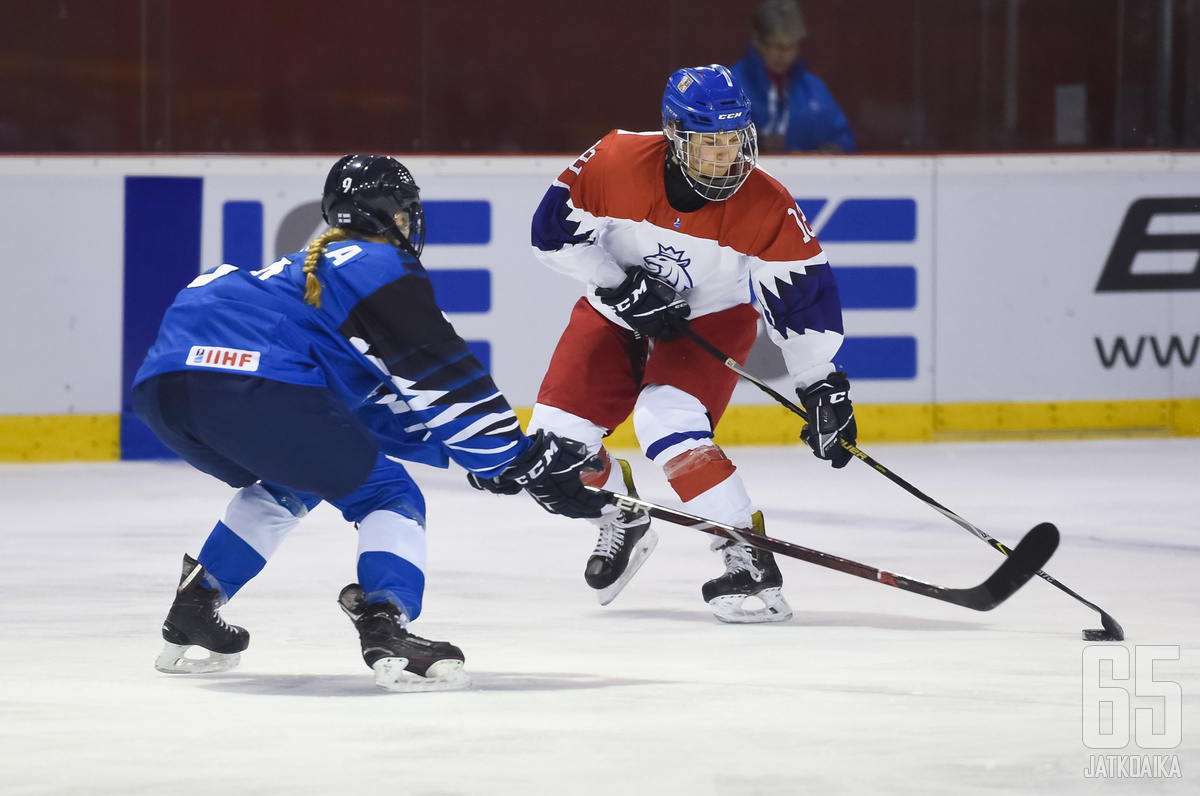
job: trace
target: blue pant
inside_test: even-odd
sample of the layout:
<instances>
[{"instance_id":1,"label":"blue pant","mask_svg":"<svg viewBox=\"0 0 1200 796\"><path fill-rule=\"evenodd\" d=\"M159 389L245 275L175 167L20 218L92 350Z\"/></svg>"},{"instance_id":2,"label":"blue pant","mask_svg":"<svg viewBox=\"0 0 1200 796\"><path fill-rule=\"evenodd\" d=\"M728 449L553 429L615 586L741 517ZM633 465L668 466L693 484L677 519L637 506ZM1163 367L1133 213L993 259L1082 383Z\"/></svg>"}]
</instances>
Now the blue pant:
<instances>
[{"instance_id":1,"label":"blue pant","mask_svg":"<svg viewBox=\"0 0 1200 796\"><path fill-rule=\"evenodd\" d=\"M403 466L381 454L367 428L326 388L290 384L242 374L180 370L156 376L134 386L133 410L169 448L200 470L242 490L225 513L235 527L219 521L198 557L228 599L256 575L299 518L323 500L337 507L348 521L360 523L372 512L390 511L416 523L373 523L372 542L360 549L357 575L371 603L387 598L398 603L411 620L420 614L424 583L424 542L425 506L422 494Z\"/></svg>"},{"instance_id":2,"label":"blue pant","mask_svg":"<svg viewBox=\"0 0 1200 796\"><path fill-rule=\"evenodd\" d=\"M332 392L322 387L291 384L242 374L201 371L174 371L152 377L136 385L132 393L133 410L167 446L198 469L238 488L263 480L328 500L344 497L363 484L374 468L379 449L366 428Z\"/></svg>"}]
</instances>

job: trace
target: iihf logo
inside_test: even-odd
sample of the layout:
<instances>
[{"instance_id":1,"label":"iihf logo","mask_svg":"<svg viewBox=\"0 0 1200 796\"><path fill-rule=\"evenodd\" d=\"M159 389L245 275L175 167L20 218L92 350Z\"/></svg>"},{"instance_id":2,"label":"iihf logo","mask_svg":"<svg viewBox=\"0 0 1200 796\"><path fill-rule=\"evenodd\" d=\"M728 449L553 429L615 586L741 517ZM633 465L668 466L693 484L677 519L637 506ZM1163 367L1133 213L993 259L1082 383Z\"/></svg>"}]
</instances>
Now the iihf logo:
<instances>
[{"instance_id":1,"label":"iihf logo","mask_svg":"<svg viewBox=\"0 0 1200 796\"><path fill-rule=\"evenodd\" d=\"M686 269L690 263L690 259L684 258L684 251L678 251L668 246L658 244L659 250L657 254L647 256L643 258L647 270L661 277L677 290L691 289L693 285L693 280Z\"/></svg>"}]
</instances>

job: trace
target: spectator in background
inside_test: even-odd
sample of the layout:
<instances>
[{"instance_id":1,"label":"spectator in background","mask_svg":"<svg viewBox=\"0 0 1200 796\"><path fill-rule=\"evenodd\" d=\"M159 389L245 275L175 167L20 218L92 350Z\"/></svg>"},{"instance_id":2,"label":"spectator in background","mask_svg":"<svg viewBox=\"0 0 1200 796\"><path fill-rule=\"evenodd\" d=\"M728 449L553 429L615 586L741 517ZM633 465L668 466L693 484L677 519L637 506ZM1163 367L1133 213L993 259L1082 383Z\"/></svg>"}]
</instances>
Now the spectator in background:
<instances>
[{"instance_id":1,"label":"spectator in background","mask_svg":"<svg viewBox=\"0 0 1200 796\"><path fill-rule=\"evenodd\" d=\"M855 151L855 141L845 115L821 80L808 71L806 62L799 58L801 40L808 35L804 19L794 0L765 0L754 17L751 45L746 54L731 70L751 100L753 120L757 129L760 153L802 152L842 153Z\"/></svg>"}]
</instances>

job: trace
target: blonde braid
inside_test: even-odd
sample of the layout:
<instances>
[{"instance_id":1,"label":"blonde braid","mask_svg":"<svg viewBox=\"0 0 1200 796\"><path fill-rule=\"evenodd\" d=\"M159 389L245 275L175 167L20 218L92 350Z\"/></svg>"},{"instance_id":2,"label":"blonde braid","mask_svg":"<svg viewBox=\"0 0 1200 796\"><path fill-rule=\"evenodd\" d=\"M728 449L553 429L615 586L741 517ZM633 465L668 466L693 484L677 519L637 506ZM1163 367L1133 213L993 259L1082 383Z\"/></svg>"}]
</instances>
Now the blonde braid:
<instances>
[{"instance_id":1,"label":"blonde braid","mask_svg":"<svg viewBox=\"0 0 1200 796\"><path fill-rule=\"evenodd\" d=\"M320 309L321 299L321 285L315 273L326 246L330 243L350 239L351 235L347 230L337 227L332 227L312 241L308 247L303 268L306 278L305 302Z\"/></svg>"}]
</instances>

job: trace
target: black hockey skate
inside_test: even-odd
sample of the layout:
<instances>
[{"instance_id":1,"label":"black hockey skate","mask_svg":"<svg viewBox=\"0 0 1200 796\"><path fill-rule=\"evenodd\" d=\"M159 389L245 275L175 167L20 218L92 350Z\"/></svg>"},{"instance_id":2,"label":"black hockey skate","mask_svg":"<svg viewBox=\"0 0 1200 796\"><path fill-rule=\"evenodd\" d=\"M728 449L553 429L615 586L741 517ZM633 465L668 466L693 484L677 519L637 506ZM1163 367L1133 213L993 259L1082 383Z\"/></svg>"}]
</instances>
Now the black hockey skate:
<instances>
[{"instance_id":1,"label":"black hockey skate","mask_svg":"<svg viewBox=\"0 0 1200 796\"><path fill-rule=\"evenodd\" d=\"M630 511L621 510L611 519L600 526L597 544L585 567L585 580L590 587L597 590L597 599L602 606L611 603L640 568L657 544L657 535L650 527L650 517ZM624 482L630 496L638 497L632 478L631 470L626 460L614 459L621 469Z\"/></svg>"},{"instance_id":2,"label":"black hockey skate","mask_svg":"<svg viewBox=\"0 0 1200 796\"><path fill-rule=\"evenodd\" d=\"M469 687L471 678L463 671L465 657L459 648L447 642L430 641L416 636L406 630L407 618L393 603L387 601L368 605L362 587L355 583L345 587L339 596L339 605L355 625L359 633L364 661L375 673L375 685L387 690L400 692L454 690Z\"/></svg>"},{"instance_id":3,"label":"black hockey skate","mask_svg":"<svg viewBox=\"0 0 1200 796\"><path fill-rule=\"evenodd\" d=\"M702 588L702 597L709 603L717 620L729 623L754 623L786 621L792 617L792 610L781 592L782 576L771 552L739 544L731 540L715 548L723 553L726 571L723 575L704 584ZM755 512L752 518L753 524L752 533L765 533L762 512ZM752 596L763 603L763 608L747 610L743 604Z\"/></svg>"},{"instance_id":4,"label":"black hockey skate","mask_svg":"<svg viewBox=\"0 0 1200 796\"><path fill-rule=\"evenodd\" d=\"M240 653L248 647L249 633L243 628L227 624L218 613L221 602L220 590L204 585L205 568L185 553L183 560L182 574L176 596L162 627L162 634L166 643L155 664L157 670L168 673L205 673L225 671L236 667L240 659ZM204 657L189 657L188 652L200 652Z\"/></svg>"}]
</instances>

